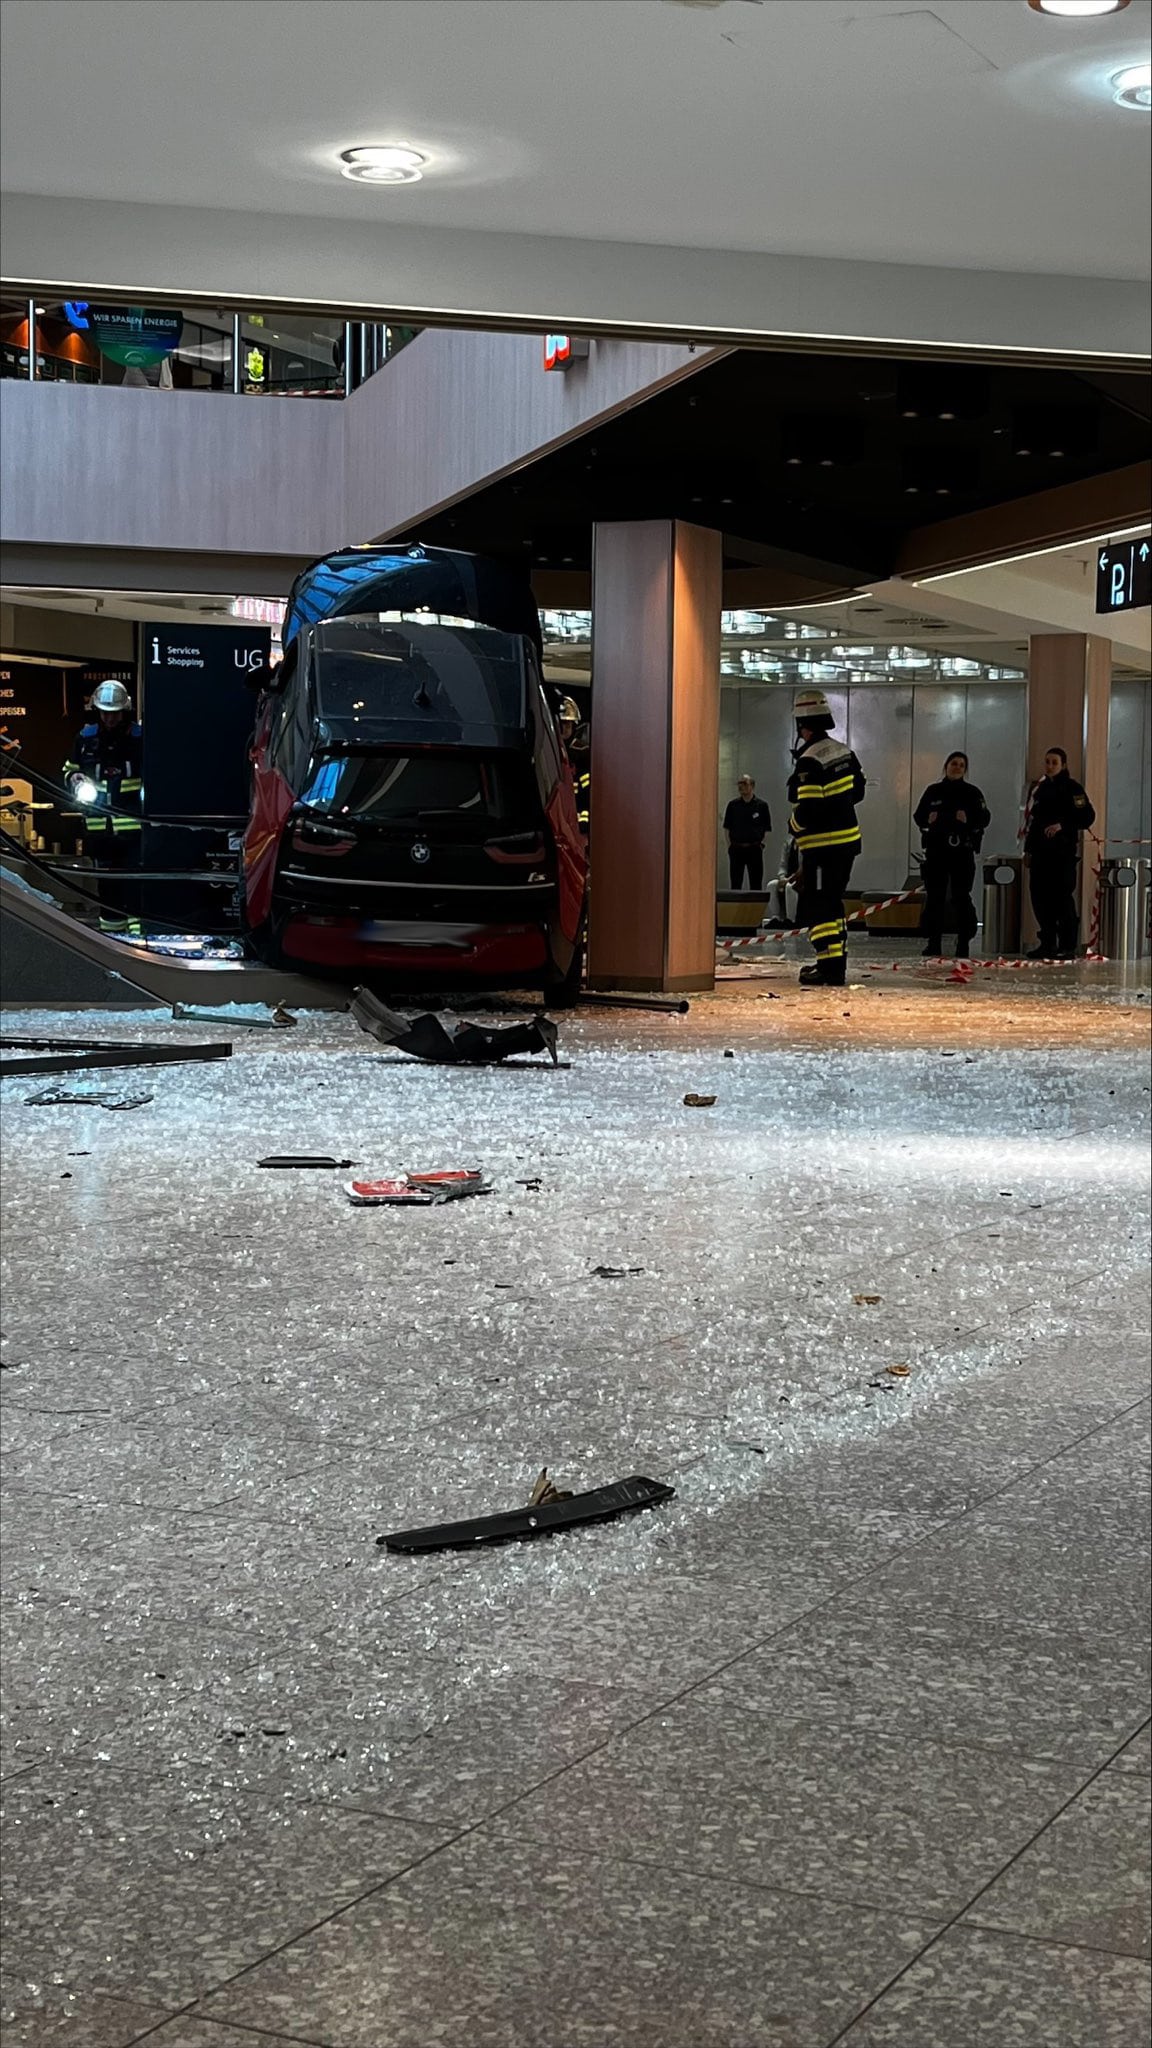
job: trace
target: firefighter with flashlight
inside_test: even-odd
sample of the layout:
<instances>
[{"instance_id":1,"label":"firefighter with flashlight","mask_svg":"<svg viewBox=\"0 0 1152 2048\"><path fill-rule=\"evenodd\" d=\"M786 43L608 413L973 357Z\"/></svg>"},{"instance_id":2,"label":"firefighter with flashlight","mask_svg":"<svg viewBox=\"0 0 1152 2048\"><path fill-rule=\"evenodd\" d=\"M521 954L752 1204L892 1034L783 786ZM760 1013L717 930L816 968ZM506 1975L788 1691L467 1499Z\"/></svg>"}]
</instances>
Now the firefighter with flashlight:
<instances>
[{"instance_id":1,"label":"firefighter with flashlight","mask_svg":"<svg viewBox=\"0 0 1152 2048\"><path fill-rule=\"evenodd\" d=\"M64 763L64 781L82 816L86 852L102 870L130 871L140 866L143 729L133 718L130 695L122 681L106 680L98 685L89 701L89 719L76 738L71 757ZM101 881L100 898L122 928L139 930L136 885Z\"/></svg>"}]
</instances>

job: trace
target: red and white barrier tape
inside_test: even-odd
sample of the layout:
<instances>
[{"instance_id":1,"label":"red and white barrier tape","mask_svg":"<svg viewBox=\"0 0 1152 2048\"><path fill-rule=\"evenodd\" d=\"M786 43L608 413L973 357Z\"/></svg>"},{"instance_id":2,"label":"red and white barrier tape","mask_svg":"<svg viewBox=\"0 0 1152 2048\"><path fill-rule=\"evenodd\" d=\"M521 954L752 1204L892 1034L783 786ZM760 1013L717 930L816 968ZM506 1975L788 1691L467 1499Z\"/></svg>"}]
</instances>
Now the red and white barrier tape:
<instances>
[{"instance_id":1,"label":"red and white barrier tape","mask_svg":"<svg viewBox=\"0 0 1152 2048\"><path fill-rule=\"evenodd\" d=\"M745 937L717 940L718 950L730 951L742 948L782 942L792 936L803 935L809 928L799 925L774 931L758 931ZM896 904L917 898L925 894L922 886L889 897L852 913L845 921L848 925L861 922Z\"/></svg>"}]
</instances>

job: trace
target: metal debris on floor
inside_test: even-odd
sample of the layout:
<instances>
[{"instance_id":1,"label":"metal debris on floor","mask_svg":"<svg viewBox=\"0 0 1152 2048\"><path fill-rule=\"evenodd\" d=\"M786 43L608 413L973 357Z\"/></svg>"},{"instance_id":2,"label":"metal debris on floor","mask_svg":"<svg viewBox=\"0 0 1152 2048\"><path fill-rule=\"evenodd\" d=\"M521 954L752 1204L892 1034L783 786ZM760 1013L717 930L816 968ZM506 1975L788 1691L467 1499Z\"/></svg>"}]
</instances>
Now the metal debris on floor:
<instances>
[{"instance_id":1,"label":"metal debris on floor","mask_svg":"<svg viewBox=\"0 0 1152 2048\"><path fill-rule=\"evenodd\" d=\"M258 1167L267 1169L346 1169L355 1166L358 1162L352 1159L338 1159L334 1157L321 1155L270 1155L257 1160Z\"/></svg>"},{"instance_id":2,"label":"metal debris on floor","mask_svg":"<svg viewBox=\"0 0 1152 2048\"><path fill-rule=\"evenodd\" d=\"M110 1091L89 1091L58 1089L46 1089L24 1099L27 1106L46 1106L69 1105L96 1106L112 1111L130 1111L141 1107L155 1100L151 1093L141 1093L129 1096L118 1096Z\"/></svg>"},{"instance_id":3,"label":"metal debris on floor","mask_svg":"<svg viewBox=\"0 0 1152 2048\"><path fill-rule=\"evenodd\" d=\"M568 1500L572 1498L571 1490L561 1490L556 1487L545 1466L541 1471L529 1495L528 1506L533 1508L561 1500Z\"/></svg>"},{"instance_id":4,"label":"metal debris on floor","mask_svg":"<svg viewBox=\"0 0 1152 2048\"><path fill-rule=\"evenodd\" d=\"M377 1538L377 1546L394 1552L417 1553L531 1539L556 1533L566 1528L613 1519L621 1515L657 1506L674 1498L675 1488L639 1475L582 1494L545 1500L540 1504L468 1520L394 1532Z\"/></svg>"},{"instance_id":5,"label":"metal debris on floor","mask_svg":"<svg viewBox=\"0 0 1152 2048\"><path fill-rule=\"evenodd\" d=\"M599 1264L592 1269L593 1277L615 1278L642 1275L645 1269L640 1266L621 1267Z\"/></svg>"},{"instance_id":6,"label":"metal debris on floor","mask_svg":"<svg viewBox=\"0 0 1152 2048\"><path fill-rule=\"evenodd\" d=\"M455 1019L450 1011L442 1016L427 1012L410 1019L388 1008L368 990L356 989L349 1010L360 1027L380 1042L423 1061L439 1064L498 1064L517 1054L547 1053L553 1065L558 1065L557 1026L542 1013L525 1023L489 1028Z\"/></svg>"},{"instance_id":7,"label":"metal debris on floor","mask_svg":"<svg viewBox=\"0 0 1152 2048\"><path fill-rule=\"evenodd\" d=\"M854 1305L866 1305L871 1306L881 1304L882 1296L878 1294L862 1293L853 1294Z\"/></svg>"},{"instance_id":8,"label":"metal debris on floor","mask_svg":"<svg viewBox=\"0 0 1152 2048\"><path fill-rule=\"evenodd\" d=\"M691 1093L685 1093L683 1100L684 1106L696 1108L709 1108L715 1105L718 1098L714 1095Z\"/></svg>"},{"instance_id":9,"label":"metal debris on floor","mask_svg":"<svg viewBox=\"0 0 1152 2048\"><path fill-rule=\"evenodd\" d=\"M92 1068L177 1064L230 1058L233 1047L227 1043L193 1044L107 1041L76 1039L52 1036L32 1037L1 1033L0 1053L16 1052L19 1057L0 1060L0 1078L73 1071ZM35 1053L37 1057L25 1057L25 1053Z\"/></svg>"}]
</instances>

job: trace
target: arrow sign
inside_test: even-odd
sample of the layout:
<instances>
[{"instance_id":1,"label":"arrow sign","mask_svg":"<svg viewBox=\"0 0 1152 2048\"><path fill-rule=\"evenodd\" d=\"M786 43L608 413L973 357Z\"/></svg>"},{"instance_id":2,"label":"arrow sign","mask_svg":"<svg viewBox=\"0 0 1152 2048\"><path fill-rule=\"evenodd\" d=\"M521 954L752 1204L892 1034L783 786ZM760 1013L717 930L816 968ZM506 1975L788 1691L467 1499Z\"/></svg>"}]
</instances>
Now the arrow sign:
<instances>
[{"instance_id":1,"label":"arrow sign","mask_svg":"<svg viewBox=\"0 0 1152 2048\"><path fill-rule=\"evenodd\" d=\"M1149 536L1138 536L1125 543L1111 543L1099 550L1097 558L1096 615L1147 607L1152 601L1152 552Z\"/></svg>"}]
</instances>

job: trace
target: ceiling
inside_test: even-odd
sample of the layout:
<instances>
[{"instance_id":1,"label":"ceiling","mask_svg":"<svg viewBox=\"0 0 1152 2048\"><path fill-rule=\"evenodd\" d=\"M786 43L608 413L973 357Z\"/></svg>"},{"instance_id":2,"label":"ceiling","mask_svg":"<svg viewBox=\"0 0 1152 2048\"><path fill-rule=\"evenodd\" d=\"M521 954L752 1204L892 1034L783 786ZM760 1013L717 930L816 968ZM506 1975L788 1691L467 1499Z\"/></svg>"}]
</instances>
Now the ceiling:
<instances>
[{"instance_id":1,"label":"ceiling","mask_svg":"<svg viewBox=\"0 0 1152 2048\"><path fill-rule=\"evenodd\" d=\"M1097 21L1054 20L1015 0L714 0L336 0L287 6L280 0L3 0L3 185L14 193L338 220L658 245L1117 279L1148 275L1147 117L1112 104L1110 73L1147 55L1149 0ZM333 159L342 146L403 141L429 158L422 184L368 188L339 177Z\"/></svg>"},{"instance_id":2,"label":"ceiling","mask_svg":"<svg viewBox=\"0 0 1152 2048\"><path fill-rule=\"evenodd\" d=\"M419 525L406 538L501 555L541 571L586 570L595 521L676 518L721 530L727 568L763 568L853 586L892 574L908 531L1143 461L1152 453L1148 381L1136 373L1103 377L1023 366L979 368L951 363L884 362L873 358L737 350Z\"/></svg>"}]
</instances>

